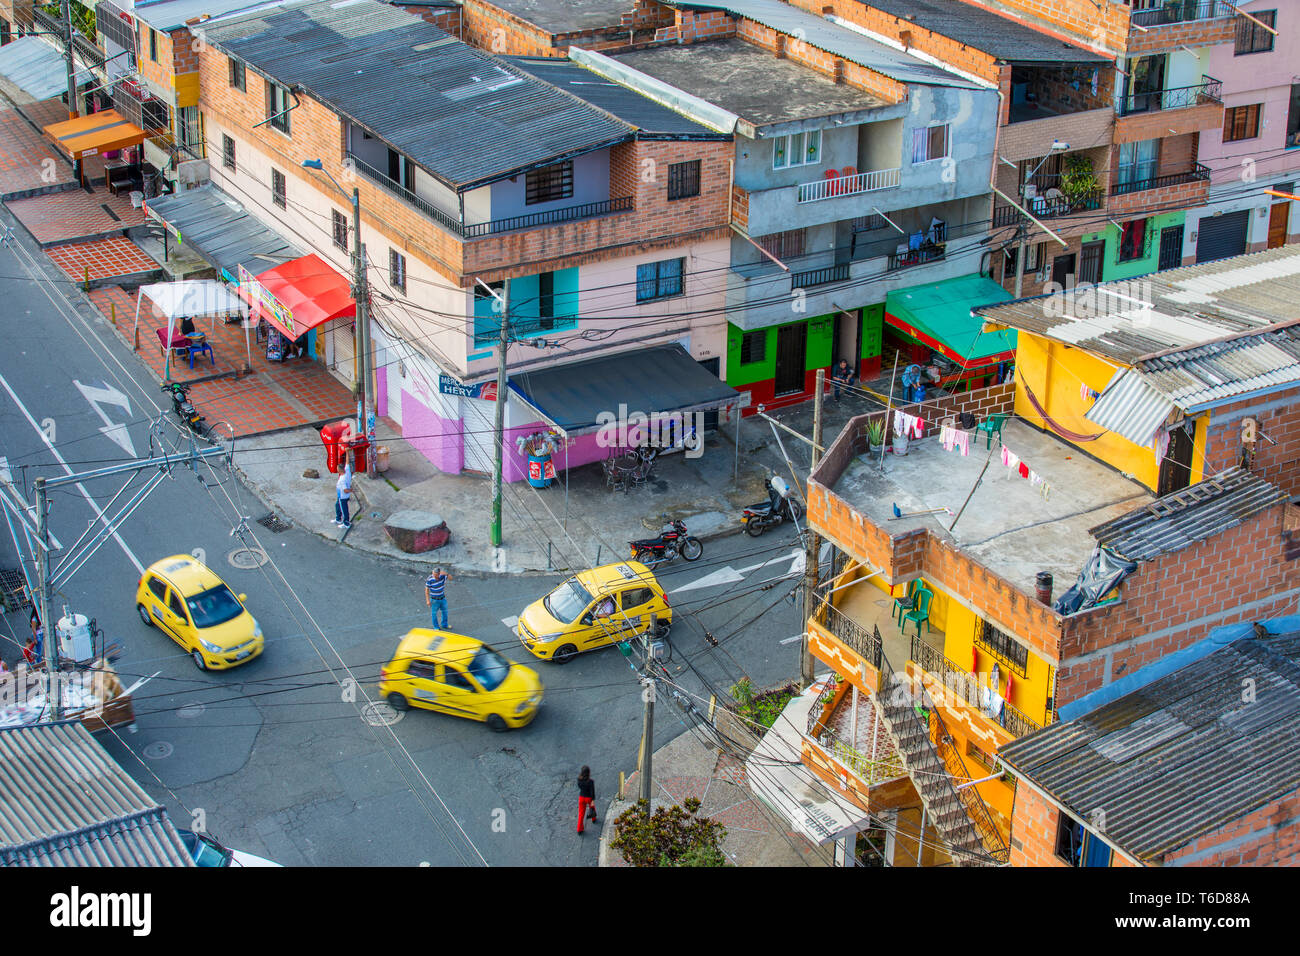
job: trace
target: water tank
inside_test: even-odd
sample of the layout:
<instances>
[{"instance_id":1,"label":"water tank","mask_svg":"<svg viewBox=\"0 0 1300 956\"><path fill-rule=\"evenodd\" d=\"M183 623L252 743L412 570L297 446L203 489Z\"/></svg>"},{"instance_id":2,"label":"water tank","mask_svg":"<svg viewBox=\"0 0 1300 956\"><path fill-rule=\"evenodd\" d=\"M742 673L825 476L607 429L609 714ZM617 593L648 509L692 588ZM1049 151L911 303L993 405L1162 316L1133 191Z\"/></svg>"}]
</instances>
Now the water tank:
<instances>
[{"instance_id":1,"label":"water tank","mask_svg":"<svg viewBox=\"0 0 1300 956\"><path fill-rule=\"evenodd\" d=\"M86 664L92 660L93 645L89 620L84 614L67 614L57 622L56 628L60 658Z\"/></svg>"}]
</instances>

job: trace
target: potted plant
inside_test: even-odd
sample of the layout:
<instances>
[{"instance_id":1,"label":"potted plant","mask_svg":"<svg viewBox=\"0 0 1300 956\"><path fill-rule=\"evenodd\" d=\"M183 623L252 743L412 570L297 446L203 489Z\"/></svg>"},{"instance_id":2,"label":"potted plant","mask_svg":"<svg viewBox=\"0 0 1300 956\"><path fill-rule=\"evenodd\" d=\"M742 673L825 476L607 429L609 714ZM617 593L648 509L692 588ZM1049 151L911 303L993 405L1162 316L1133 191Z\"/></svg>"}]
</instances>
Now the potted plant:
<instances>
[{"instance_id":1,"label":"potted plant","mask_svg":"<svg viewBox=\"0 0 1300 956\"><path fill-rule=\"evenodd\" d=\"M1060 178L1060 188L1068 204L1068 210L1074 212L1085 207L1089 201L1096 199L1100 194L1100 187L1091 158L1078 154L1071 154L1066 157Z\"/></svg>"},{"instance_id":2,"label":"potted plant","mask_svg":"<svg viewBox=\"0 0 1300 956\"><path fill-rule=\"evenodd\" d=\"M884 440L884 418L876 418L871 420L867 424L867 436L869 452L874 455L878 453Z\"/></svg>"}]
</instances>

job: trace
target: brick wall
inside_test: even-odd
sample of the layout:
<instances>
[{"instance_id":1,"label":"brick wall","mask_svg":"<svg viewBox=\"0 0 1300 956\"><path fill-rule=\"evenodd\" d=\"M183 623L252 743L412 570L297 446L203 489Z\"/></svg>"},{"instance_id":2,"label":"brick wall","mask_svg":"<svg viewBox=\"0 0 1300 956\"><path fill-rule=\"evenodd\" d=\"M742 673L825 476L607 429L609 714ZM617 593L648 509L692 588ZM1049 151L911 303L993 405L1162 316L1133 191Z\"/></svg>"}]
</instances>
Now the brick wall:
<instances>
[{"instance_id":1,"label":"brick wall","mask_svg":"<svg viewBox=\"0 0 1300 956\"><path fill-rule=\"evenodd\" d=\"M713 10L707 11L675 10L672 24L659 26L655 31L654 38L655 42L681 42L688 43L700 40L718 39L736 35L736 22L725 11Z\"/></svg>"},{"instance_id":2,"label":"brick wall","mask_svg":"<svg viewBox=\"0 0 1300 956\"><path fill-rule=\"evenodd\" d=\"M1128 39L1128 55L1133 57L1162 52L1171 52L1182 46L1193 48L1235 41L1235 17L1229 17L1147 27L1146 32L1133 29Z\"/></svg>"},{"instance_id":3,"label":"brick wall","mask_svg":"<svg viewBox=\"0 0 1300 956\"><path fill-rule=\"evenodd\" d=\"M480 49L504 55L554 56L563 54L553 46L551 33L494 5L476 0L464 0L461 9L461 32L459 36L465 42Z\"/></svg>"},{"instance_id":4,"label":"brick wall","mask_svg":"<svg viewBox=\"0 0 1300 956\"><path fill-rule=\"evenodd\" d=\"M33 5L32 0L0 0L0 17L6 20L13 26L21 25L30 27L34 22L32 12Z\"/></svg>"},{"instance_id":5,"label":"brick wall","mask_svg":"<svg viewBox=\"0 0 1300 956\"><path fill-rule=\"evenodd\" d=\"M1292 611L1300 584L1300 562L1286 559L1283 527L1286 505L1281 502L1237 526L1206 540L1139 565L1138 571L1124 582L1122 602L1066 619L1061 638L1061 662L1057 677L1057 705L1065 704L1209 635L1212 628L1243 621L1263 620Z\"/></svg>"},{"instance_id":6,"label":"brick wall","mask_svg":"<svg viewBox=\"0 0 1300 956\"><path fill-rule=\"evenodd\" d=\"M157 32L157 63L150 58L150 27L142 21L137 21L137 52L141 77L146 83L153 86L154 91L170 103L174 101L174 81L172 37L164 32ZM188 35L188 30L176 31Z\"/></svg>"},{"instance_id":7,"label":"brick wall","mask_svg":"<svg viewBox=\"0 0 1300 956\"><path fill-rule=\"evenodd\" d=\"M971 5L989 8L1042 32L1047 32L1096 49L1117 52L1124 49L1129 35L1129 9L1127 4L1108 0L990 0L983 2L967 0Z\"/></svg>"},{"instance_id":8,"label":"brick wall","mask_svg":"<svg viewBox=\"0 0 1300 956\"><path fill-rule=\"evenodd\" d=\"M1248 814L1229 820L1214 830L1165 856L1162 863L1167 866L1206 866L1229 867L1254 866L1300 866L1300 791L1293 791L1281 799L1272 801Z\"/></svg>"},{"instance_id":9,"label":"brick wall","mask_svg":"<svg viewBox=\"0 0 1300 956\"><path fill-rule=\"evenodd\" d=\"M847 61L796 38L785 35L752 20L740 19L736 32L738 36L781 57L810 68L838 82L867 92L890 104L902 102L907 96L907 85L867 68Z\"/></svg>"},{"instance_id":10,"label":"brick wall","mask_svg":"<svg viewBox=\"0 0 1300 956\"><path fill-rule=\"evenodd\" d=\"M1055 855L1055 842L1060 812L1057 807L1028 786L1021 785L1017 787L1012 819L1010 846L1010 865L1018 867L1063 867L1069 865Z\"/></svg>"},{"instance_id":11,"label":"brick wall","mask_svg":"<svg viewBox=\"0 0 1300 956\"><path fill-rule=\"evenodd\" d=\"M1205 453L1207 472L1212 473L1240 463L1242 448L1242 418L1255 417L1258 433L1272 440L1259 437L1255 444L1250 470L1292 495L1300 495L1300 386L1283 392L1251 398L1213 410L1208 430Z\"/></svg>"},{"instance_id":12,"label":"brick wall","mask_svg":"<svg viewBox=\"0 0 1300 956\"><path fill-rule=\"evenodd\" d=\"M732 211L732 223L748 236L749 192L743 188L733 184L732 189L733 198Z\"/></svg>"},{"instance_id":13,"label":"brick wall","mask_svg":"<svg viewBox=\"0 0 1300 956\"><path fill-rule=\"evenodd\" d=\"M1015 162L1047 156L1055 139L1073 144L1077 147L1087 143L1096 143L1109 146L1115 119L1113 107L1102 108L1058 116L1051 116L1006 125L999 132L999 153L1010 161ZM999 177L1008 173L1014 188L1016 172L999 163Z\"/></svg>"},{"instance_id":14,"label":"brick wall","mask_svg":"<svg viewBox=\"0 0 1300 956\"><path fill-rule=\"evenodd\" d=\"M1224 122L1224 106L1209 100L1192 106L1137 113L1117 117L1113 140L1118 144L1216 129L1221 130Z\"/></svg>"},{"instance_id":15,"label":"brick wall","mask_svg":"<svg viewBox=\"0 0 1300 956\"><path fill-rule=\"evenodd\" d=\"M1195 180L1188 182L1108 196L1105 212L1109 218L1121 222L1137 217L1143 218L1156 212L1190 208L1207 203L1210 184L1208 180Z\"/></svg>"},{"instance_id":16,"label":"brick wall","mask_svg":"<svg viewBox=\"0 0 1300 956\"><path fill-rule=\"evenodd\" d=\"M401 9L418 17L452 35L460 38L462 29L461 7L440 8L408 6L402 5Z\"/></svg>"},{"instance_id":17,"label":"brick wall","mask_svg":"<svg viewBox=\"0 0 1300 956\"><path fill-rule=\"evenodd\" d=\"M188 28L182 28L172 32L169 37L171 54L172 69L175 75L180 75L196 72L199 67L199 45L193 35ZM161 56L161 43L160 45L160 60Z\"/></svg>"}]
</instances>

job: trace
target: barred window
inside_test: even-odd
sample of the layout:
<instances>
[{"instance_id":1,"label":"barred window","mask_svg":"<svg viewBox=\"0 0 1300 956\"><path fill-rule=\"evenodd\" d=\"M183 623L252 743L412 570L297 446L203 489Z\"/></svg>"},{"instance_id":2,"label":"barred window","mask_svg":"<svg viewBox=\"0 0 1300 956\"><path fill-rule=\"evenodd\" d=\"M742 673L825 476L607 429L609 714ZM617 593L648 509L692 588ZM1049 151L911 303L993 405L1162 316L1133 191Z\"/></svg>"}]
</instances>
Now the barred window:
<instances>
[{"instance_id":1,"label":"barred window","mask_svg":"<svg viewBox=\"0 0 1300 956\"><path fill-rule=\"evenodd\" d=\"M981 620L975 636L975 644L990 653L1002 663L1021 676L1025 676L1028 658L1028 649L986 621Z\"/></svg>"},{"instance_id":2,"label":"barred window","mask_svg":"<svg viewBox=\"0 0 1300 956\"><path fill-rule=\"evenodd\" d=\"M857 217L852 220L852 227L853 231L873 231L885 228L887 224L885 218L879 214L873 213L866 216Z\"/></svg>"},{"instance_id":3,"label":"barred window","mask_svg":"<svg viewBox=\"0 0 1300 956\"><path fill-rule=\"evenodd\" d=\"M389 253L389 282L394 289L404 294L406 290L406 258L395 250L390 248Z\"/></svg>"},{"instance_id":4,"label":"barred window","mask_svg":"<svg viewBox=\"0 0 1300 956\"><path fill-rule=\"evenodd\" d=\"M527 173L526 178L526 204L530 205L570 198L573 194L573 162L570 160Z\"/></svg>"},{"instance_id":5,"label":"barred window","mask_svg":"<svg viewBox=\"0 0 1300 956\"><path fill-rule=\"evenodd\" d=\"M767 252L778 259L796 258L804 255L805 241L805 230L798 229L756 237L755 241Z\"/></svg>"},{"instance_id":6,"label":"barred window","mask_svg":"<svg viewBox=\"0 0 1300 956\"><path fill-rule=\"evenodd\" d=\"M268 120L268 125L290 136L290 124L289 111L292 105L288 89L270 80L266 80L265 84L266 94L266 112Z\"/></svg>"},{"instance_id":7,"label":"barred window","mask_svg":"<svg viewBox=\"0 0 1300 956\"><path fill-rule=\"evenodd\" d=\"M273 168L271 172L272 186L272 197L274 204L282 208L287 208L287 183L284 173L279 170Z\"/></svg>"},{"instance_id":8,"label":"barred window","mask_svg":"<svg viewBox=\"0 0 1300 956\"><path fill-rule=\"evenodd\" d=\"M1223 131L1223 142L1229 142L1257 138L1259 134L1259 123L1261 103L1243 106L1231 107L1225 110L1225 115Z\"/></svg>"},{"instance_id":9,"label":"barred window","mask_svg":"<svg viewBox=\"0 0 1300 956\"><path fill-rule=\"evenodd\" d=\"M348 224L345 215L341 212L337 210L332 210L332 232L334 245L341 250L347 251L348 245Z\"/></svg>"},{"instance_id":10,"label":"barred window","mask_svg":"<svg viewBox=\"0 0 1300 956\"><path fill-rule=\"evenodd\" d=\"M228 135L222 134L222 144L223 166L232 171L236 171L236 148L235 141Z\"/></svg>"},{"instance_id":11,"label":"barred window","mask_svg":"<svg viewBox=\"0 0 1300 956\"><path fill-rule=\"evenodd\" d=\"M686 162L670 164L668 182L668 198L671 201L700 195L700 182L701 160L694 160Z\"/></svg>"},{"instance_id":12,"label":"barred window","mask_svg":"<svg viewBox=\"0 0 1300 956\"><path fill-rule=\"evenodd\" d=\"M246 91L246 77L245 64L241 61L232 58L228 58L229 82L230 87L235 88L241 91Z\"/></svg>"},{"instance_id":13,"label":"barred window","mask_svg":"<svg viewBox=\"0 0 1300 956\"><path fill-rule=\"evenodd\" d=\"M1271 51L1274 47L1274 35L1247 17L1238 15L1236 23L1236 32L1234 56ZM1270 27L1276 27L1276 10L1270 11L1251 11L1251 17Z\"/></svg>"},{"instance_id":14,"label":"barred window","mask_svg":"<svg viewBox=\"0 0 1300 956\"><path fill-rule=\"evenodd\" d=\"M759 362L765 360L766 330L755 330L744 334L741 339L740 356L741 365Z\"/></svg>"},{"instance_id":15,"label":"barred window","mask_svg":"<svg viewBox=\"0 0 1300 956\"><path fill-rule=\"evenodd\" d=\"M637 266L637 301L642 302L683 294L683 284L684 258L677 258Z\"/></svg>"}]
</instances>

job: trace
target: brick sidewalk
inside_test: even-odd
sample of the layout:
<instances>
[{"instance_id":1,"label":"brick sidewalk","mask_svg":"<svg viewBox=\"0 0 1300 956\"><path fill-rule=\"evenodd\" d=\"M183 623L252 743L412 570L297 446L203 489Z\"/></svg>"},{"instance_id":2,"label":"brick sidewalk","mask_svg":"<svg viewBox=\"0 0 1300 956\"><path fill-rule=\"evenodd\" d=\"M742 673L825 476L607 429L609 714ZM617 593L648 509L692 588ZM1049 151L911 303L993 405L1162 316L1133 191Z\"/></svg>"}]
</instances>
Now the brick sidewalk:
<instances>
[{"instance_id":1,"label":"brick sidewalk","mask_svg":"<svg viewBox=\"0 0 1300 956\"><path fill-rule=\"evenodd\" d=\"M159 265L127 238L119 236L56 246L45 250L50 258L70 277L79 282L131 276L160 271Z\"/></svg>"},{"instance_id":2,"label":"brick sidewalk","mask_svg":"<svg viewBox=\"0 0 1300 956\"><path fill-rule=\"evenodd\" d=\"M53 145L34 129L22 113L15 109L0 110L0 197L75 186L71 165L57 153Z\"/></svg>"},{"instance_id":3,"label":"brick sidewalk","mask_svg":"<svg viewBox=\"0 0 1300 956\"><path fill-rule=\"evenodd\" d=\"M123 233L127 228L144 224L144 211L133 207L128 195L114 196L101 186L91 193L78 189L14 200L7 203L8 208L42 246L49 246L85 238L99 238Z\"/></svg>"}]
</instances>

